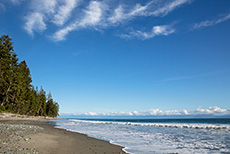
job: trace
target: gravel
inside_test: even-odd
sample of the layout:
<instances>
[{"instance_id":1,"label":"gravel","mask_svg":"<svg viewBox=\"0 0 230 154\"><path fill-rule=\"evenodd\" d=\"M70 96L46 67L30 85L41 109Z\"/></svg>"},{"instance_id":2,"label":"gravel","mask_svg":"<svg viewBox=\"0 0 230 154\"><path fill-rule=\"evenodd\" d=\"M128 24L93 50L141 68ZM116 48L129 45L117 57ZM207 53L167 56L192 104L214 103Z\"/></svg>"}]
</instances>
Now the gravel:
<instances>
[{"instance_id":1,"label":"gravel","mask_svg":"<svg viewBox=\"0 0 230 154\"><path fill-rule=\"evenodd\" d=\"M0 154L38 154L38 151L37 153L36 149L25 147L21 147L19 143L22 142L28 143L32 139L27 135L31 134L34 134L39 133L43 131L43 128L38 126L30 125L11 124L6 124L0 123ZM24 145L26 145L25 143Z\"/></svg>"}]
</instances>

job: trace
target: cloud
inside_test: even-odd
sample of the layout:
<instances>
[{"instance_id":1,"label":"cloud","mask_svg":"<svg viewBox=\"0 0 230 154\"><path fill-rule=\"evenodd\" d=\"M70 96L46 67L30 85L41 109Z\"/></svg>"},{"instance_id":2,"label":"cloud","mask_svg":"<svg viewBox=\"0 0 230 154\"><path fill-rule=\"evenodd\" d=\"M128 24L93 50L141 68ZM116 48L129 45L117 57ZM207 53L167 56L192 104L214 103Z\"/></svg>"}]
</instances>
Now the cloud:
<instances>
[{"instance_id":1,"label":"cloud","mask_svg":"<svg viewBox=\"0 0 230 154\"><path fill-rule=\"evenodd\" d=\"M50 22L51 22L58 26L61 26L67 22L70 17L71 13L77 5L78 4L78 0L48 0L50 1L44 0L40 0L38 1L34 0L31 2L30 9L31 10L29 13L25 18L26 23L25 21L24 29L32 36L34 35L34 32L41 32L47 29L47 23Z\"/></svg>"},{"instance_id":2,"label":"cloud","mask_svg":"<svg viewBox=\"0 0 230 154\"><path fill-rule=\"evenodd\" d=\"M58 41L65 40L66 36L67 35L72 31L83 28L87 28L89 26L94 26L99 25L103 15L103 10L105 7L103 3L98 1L91 1L87 9L85 10L84 11L84 15L82 19L77 19L76 21L69 25L64 28L63 28L55 33L52 37L55 41Z\"/></svg>"},{"instance_id":3,"label":"cloud","mask_svg":"<svg viewBox=\"0 0 230 154\"><path fill-rule=\"evenodd\" d=\"M202 77L209 76L222 73L227 72L229 72L230 71L228 68L227 70L223 70L212 72L201 74L189 76L184 76L178 77L170 78L163 80L157 82L160 83L173 81L182 80L189 79L198 78Z\"/></svg>"},{"instance_id":4,"label":"cloud","mask_svg":"<svg viewBox=\"0 0 230 154\"><path fill-rule=\"evenodd\" d=\"M190 2L190 0L174 0L173 2L169 1L163 3L159 2L161 4L160 8L154 8L155 12L150 11L156 3L155 1L151 1L145 5L142 5L138 3L133 7L130 9L122 5L118 5L118 7L115 7L114 11L113 11L112 15L107 11L109 7L104 2L96 1L90 1L90 2L86 10L83 10L84 14L81 20L78 19L65 27L57 31L52 37L53 40L58 41L65 40L67 35L72 31L75 31L84 28L92 28L97 29L98 27L103 28L108 27L112 25L117 25L121 22L126 22L138 16L154 16L165 15L172 11L183 4ZM164 26L154 26L151 32L133 31L128 34L119 35L121 36L119 37L126 38L136 38L143 39L143 40L152 38L159 35L164 35L166 36L174 32L175 32L175 30L169 26L164 25Z\"/></svg>"},{"instance_id":5,"label":"cloud","mask_svg":"<svg viewBox=\"0 0 230 154\"><path fill-rule=\"evenodd\" d=\"M4 0L7 1L5 2L4 1L2 2L0 2L0 10L5 11L6 9L7 3L5 7L5 4L3 4L7 2L10 3L12 5L20 5L22 1L25 1L23 0Z\"/></svg>"},{"instance_id":6,"label":"cloud","mask_svg":"<svg viewBox=\"0 0 230 154\"><path fill-rule=\"evenodd\" d=\"M120 37L127 39L136 38L144 40L152 38L156 36L162 35L166 36L175 32L175 29L171 28L171 26L167 25L164 25L160 26L154 26L150 32L145 32L137 30L134 30L130 32L127 34L121 34Z\"/></svg>"},{"instance_id":7,"label":"cloud","mask_svg":"<svg viewBox=\"0 0 230 154\"><path fill-rule=\"evenodd\" d=\"M199 23L194 24L192 28L192 30L194 30L201 29L201 28L213 26L220 23L225 21L230 20L230 14L227 15L218 19L213 20L209 20L203 21Z\"/></svg>"},{"instance_id":8,"label":"cloud","mask_svg":"<svg viewBox=\"0 0 230 154\"><path fill-rule=\"evenodd\" d=\"M87 9L88 10L84 10L85 14L83 18L80 22L78 26L84 28L87 26L94 26L98 24L102 18L103 9L105 8L103 3L98 1L91 1Z\"/></svg>"},{"instance_id":9,"label":"cloud","mask_svg":"<svg viewBox=\"0 0 230 154\"><path fill-rule=\"evenodd\" d=\"M0 10L6 11L5 10L5 5L1 3L0 4Z\"/></svg>"},{"instance_id":10,"label":"cloud","mask_svg":"<svg viewBox=\"0 0 230 154\"><path fill-rule=\"evenodd\" d=\"M221 116L225 115L230 116L230 109L223 109L219 107L215 106L211 107L204 109L200 107L195 110L166 110L154 109L150 109L147 111L140 111L122 112L117 112L99 113L95 112L77 113L61 113L61 116L68 116L72 115L79 116L202 116L206 115L208 116L212 115L213 116Z\"/></svg>"},{"instance_id":11,"label":"cloud","mask_svg":"<svg viewBox=\"0 0 230 154\"><path fill-rule=\"evenodd\" d=\"M18 5L23 1L25 0L8 0L14 5Z\"/></svg>"},{"instance_id":12,"label":"cloud","mask_svg":"<svg viewBox=\"0 0 230 154\"><path fill-rule=\"evenodd\" d=\"M170 1L167 3L162 7L157 8L156 10L149 13L149 15L158 16L164 16L168 14L170 12L184 4L189 3L192 1L190 0L177 0L173 1Z\"/></svg>"},{"instance_id":13,"label":"cloud","mask_svg":"<svg viewBox=\"0 0 230 154\"><path fill-rule=\"evenodd\" d=\"M39 13L32 13L31 15L30 13L30 17L29 15L26 20L27 20L26 24L25 24L24 28L28 33L29 34L32 36L34 35L33 32L34 31L39 31L41 32L46 29L46 24L45 24L43 15Z\"/></svg>"},{"instance_id":14,"label":"cloud","mask_svg":"<svg viewBox=\"0 0 230 154\"><path fill-rule=\"evenodd\" d=\"M59 6L58 11L57 9L57 14L54 15L54 19L53 21L56 25L61 26L68 20L71 14L71 13L77 5L78 1L79 0L65 0L63 1L64 5Z\"/></svg>"},{"instance_id":15,"label":"cloud","mask_svg":"<svg viewBox=\"0 0 230 154\"><path fill-rule=\"evenodd\" d=\"M200 106L197 110L193 111L193 114L218 114L216 115L221 114L230 114L230 110L224 109L222 109L216 106L212 107L207 108L209 109L202 109Z\"/></svg>"},{"instance_id":16,"label":"cloud","mask_svg":"<svg viewBox=\"0 0 230 154\"><path fill-rule=\"evenodd\" d=\"M81 50L83 51L78 51L73 53L72 55L75 57L80 55L89 53L89 51L87 50Z\"/></svg>"},{"instance_id":17,"label":"cloud","mask_svg":"<svg viewBox=\"0 0 230 154\"><path fill-rule=\"evenodd\" d=\"M41 32L45 30L46 30L47 26L45 21L49 18L46 18L53 13L55 12L56 0L48 0L50 1L45 0L41 0L37 1L35 0L31 2L31 7L33 11L30 12L25 18L26 22L24 26L24 28L28 33L28 34L32 36L34 35L34 31L38 31Z\"/></svg>"},{"instance_id":18,"label":"cloud","mask_svg":"<svg viewBox=\"0 0 230 154\"><path fill-rule=\"evenodd\" d=\"M56 28L54 27L55 32L49 35L54 41L58 41L65 40L67 35L71 32L86 28L97 30L103 30L112 26L119 26L120 23L127 23L131 20L133 20L138 17L147 17L149 16L156 17L160 16L163 17L184 4L190 3L193 0L164 0L160 1L156 0L152 0L146 3L127 2L123 2L117 1L112 3L108 1L102 1L92 0L88 1L74 0L38 0L31 0L30 3L29 8L25 17L25 21L24 28L29 35L34 36L34 32L42 32L48 29L51 26L48 24L54 24ZM169 26L154 26L150 32L145 32L137 30L121 36L121 37L126 38L138 38L143 40L152 38L159 35L168 35L174 32L175 30ZM15 4L20 2L24 0L11 0Z\"/></svg>"},{"instance_id":19,"label":"cloud","mask_svg":"<svg viewBox=\"0 0 230 154\"><path fill-rule=\"evenodd\" d=\"M74 30L76 30L77 26L77 23L74 23L56 32L51 38L56 41L66 40L64 39L66 39L66 35L70 34L68 33Z\"/></svg>"},{"instance_id":20,"label":"cloud","mask_svg":"<svg viewBox=\"0 0 230 154\"><path fill-rule=\"evenodd\" d=\"M113 24L129 20L133 19L134 17L141 16L165 16L170 12L184 4L191 2L191 0L183 0L165 1L157 1L157 2L153 0L154 1L151 1L145 5L142 5L138 3L131 9L127 11L123 5L119 5L114 11L113 15L107 19L107 20Z\"/></svg>"},{"instance_id":21,"label":"cloud","mask_svg":"<svg viewBox=\"0 0 230 154\"><path fill-rule=\"evenodd\" d=\"M126 20L130 20L136 16L145 16L144 10L145 11L147 10L149 6L152 2L149 2L147 5L143 6L140 4L136 4L130 11L125 13L125 11L124 6L120 5L115 9L113 14L112 16L108 18L108 21L112 23L113 24L121 22Z\"/></svg>"},{"instance_id":22,"label":"cloud","mask_svg":"<svg viewBox=\"0 0 230 154\"><path fill-rule=\"evenodd\" d=\"M124 11L122 6L120 5L119 7L114 10L114 15L108 18L108 22L109 21L112 23L116 23L120 21L121 21L126 18L124 15Z\"/></svg>"}]
</instances>

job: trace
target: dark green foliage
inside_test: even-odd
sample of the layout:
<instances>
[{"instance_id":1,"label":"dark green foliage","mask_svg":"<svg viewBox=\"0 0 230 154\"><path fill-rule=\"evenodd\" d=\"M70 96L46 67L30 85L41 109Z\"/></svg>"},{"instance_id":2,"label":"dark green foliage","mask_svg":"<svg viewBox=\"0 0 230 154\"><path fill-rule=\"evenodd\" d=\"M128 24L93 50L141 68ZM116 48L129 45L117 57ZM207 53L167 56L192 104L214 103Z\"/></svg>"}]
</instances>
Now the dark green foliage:
<instances>
[{"instance_id":1,"label":"dark green foliage","mask_svg":"<svg viewBox=\"0 0 230 154\"><path fill-rule=\"evenodd\" d=\"M6 111L5 110L4 106L1 106L0 104L0 114L2 111Z\"/></svg>"},{"instance_id":2,"label":"dark green foliage","mask_svg":"<svg viewBox=\"0 0 230 154\"><path fill-rule=\"evenodd\" d=\"M17 56L14 52L11 40L8 35L3 35L0 39L0 112L5 111L22 114L40 116L44 116L57 117L59 108L58 103L53 101L51 94L48 95L48 98L46 98L46 93L41 86L40 91L36 86L36 89L31 85L32 81L31 74L30 76L30 71L25 61L19 63Z\"/></svg>"},{"instance_id":3,"label":"dark green foliage","mask_svg":"<svg viewBox=\"0 0 230 154\"><path fill-rule=\"evenodd\" d=\"M57 102L54 102L52 98L52 97L50 92L48 95L48 98L46 106L46 115L51 117L55 117L58 113L59 107Z\"/></svg>"}]
</instances>

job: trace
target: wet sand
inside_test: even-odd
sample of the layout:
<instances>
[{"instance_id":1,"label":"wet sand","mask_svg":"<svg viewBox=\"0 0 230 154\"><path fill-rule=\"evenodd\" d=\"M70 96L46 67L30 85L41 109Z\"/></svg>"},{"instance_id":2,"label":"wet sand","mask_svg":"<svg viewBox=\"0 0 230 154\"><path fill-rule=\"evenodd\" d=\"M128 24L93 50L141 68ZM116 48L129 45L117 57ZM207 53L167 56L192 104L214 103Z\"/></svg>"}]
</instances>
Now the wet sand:
<instances>
[{"instance_id":1,"label":"wet sand","mask_svg":"<svg viewBox=\"0 0 230 154\"><path fill-rule=\"evenodd\" d=\"M52 154L125 154L125 153L120 146L114 145L102 140L100 140L86 136L86 135L74 132L70 132L63 129L55 128L54 125L48 124L51 121L43 119L30 119L6 118L0 118L0 153L8 152L9 153L29 153Z\"/></svg>"}]
</instances>

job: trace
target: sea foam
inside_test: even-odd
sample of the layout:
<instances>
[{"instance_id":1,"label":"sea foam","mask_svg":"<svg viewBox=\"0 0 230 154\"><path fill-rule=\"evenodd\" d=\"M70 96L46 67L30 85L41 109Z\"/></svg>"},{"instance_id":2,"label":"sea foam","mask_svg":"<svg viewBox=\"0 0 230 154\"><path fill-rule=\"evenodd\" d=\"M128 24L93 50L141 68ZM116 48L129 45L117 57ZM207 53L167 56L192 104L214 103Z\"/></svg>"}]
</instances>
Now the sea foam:
<instances>
[{"instance_id":1,"label":"sea foam","mask_svg":"<svg viewBox=\"0 0 230 154\"><path fill-rule=\"evenodd\" d=\"M66 129L72 131L83 133L89 136L105 140L115 144L123 146L128 153L138 154L143 153L147 154L158 153L222 153L230 153L230 125L226 124L215 124L193 123L163 123L141 122L131 122L111 121L89 120L83 120L69 119L71 120L57 121L58 127Z\"/></svg>"}]
</instances>

